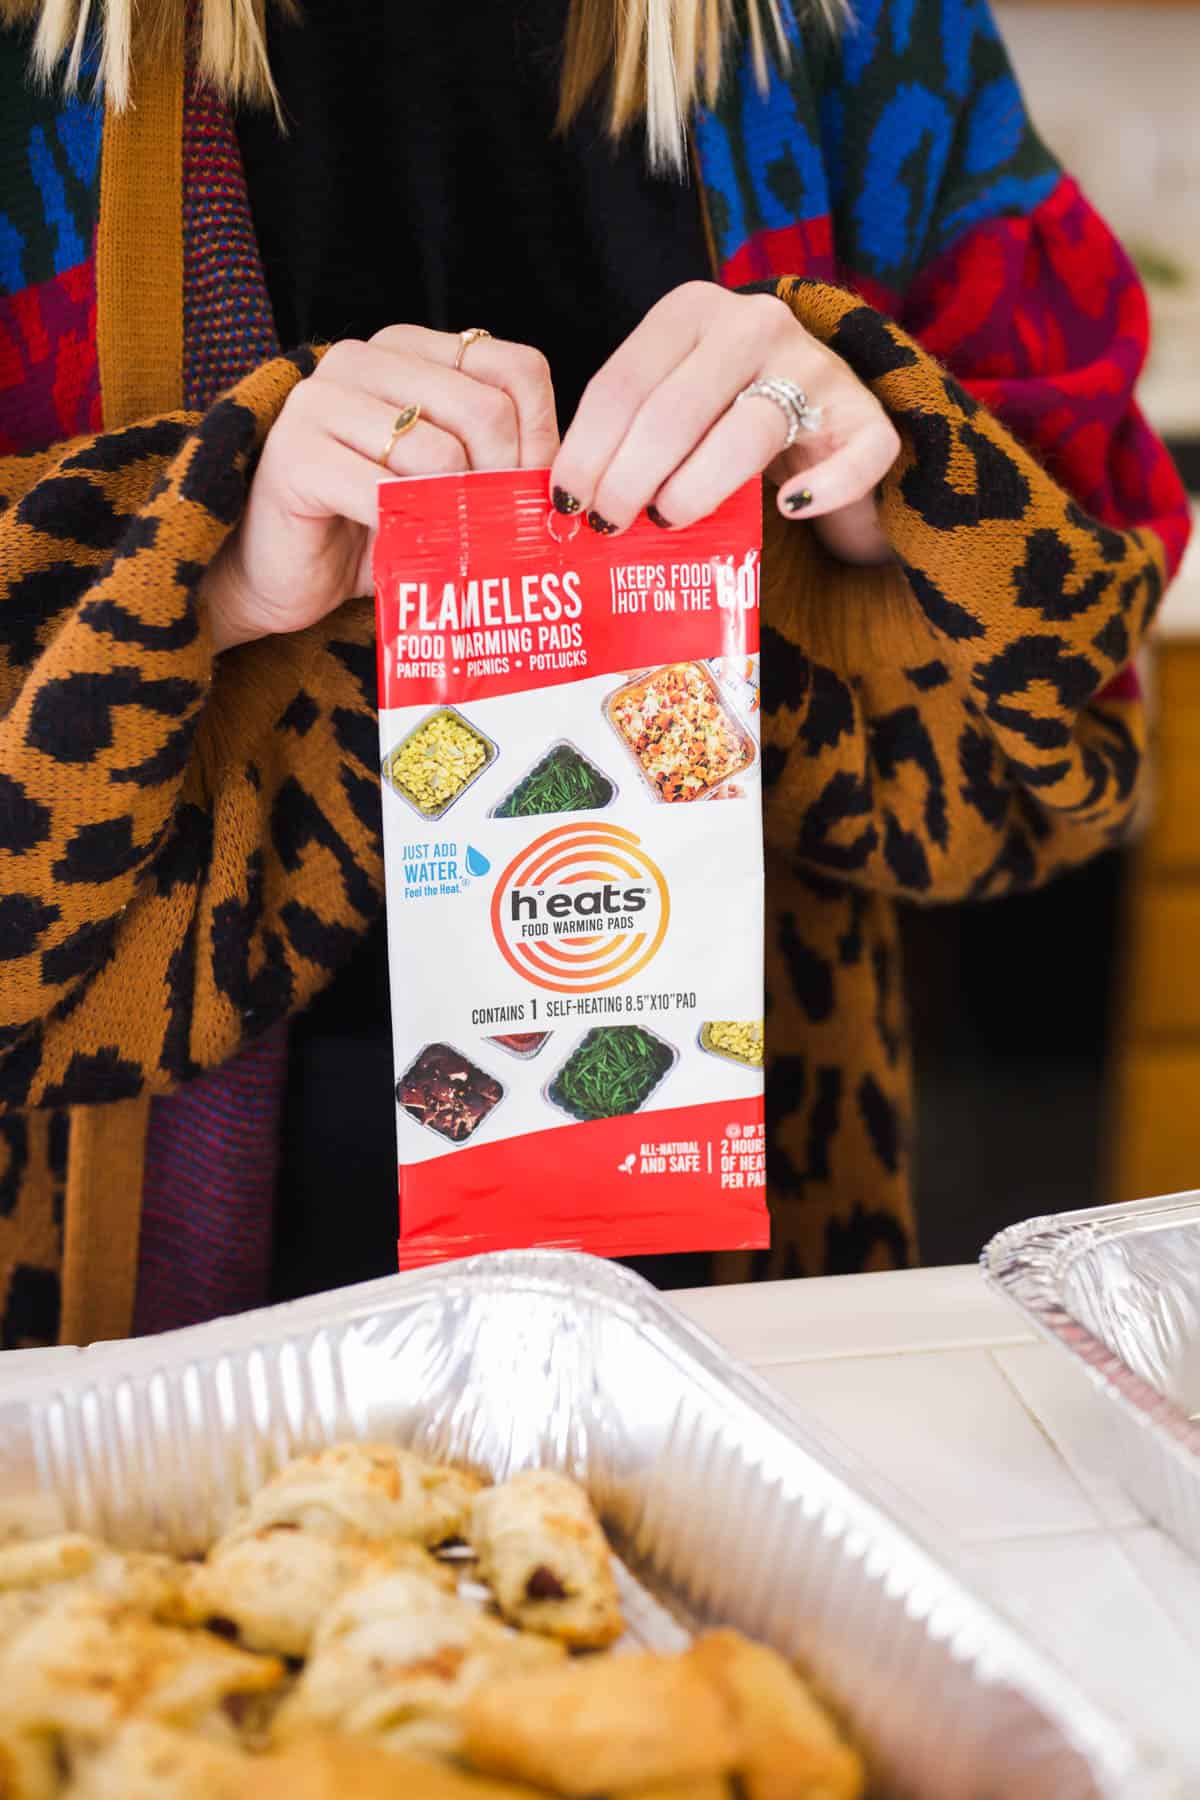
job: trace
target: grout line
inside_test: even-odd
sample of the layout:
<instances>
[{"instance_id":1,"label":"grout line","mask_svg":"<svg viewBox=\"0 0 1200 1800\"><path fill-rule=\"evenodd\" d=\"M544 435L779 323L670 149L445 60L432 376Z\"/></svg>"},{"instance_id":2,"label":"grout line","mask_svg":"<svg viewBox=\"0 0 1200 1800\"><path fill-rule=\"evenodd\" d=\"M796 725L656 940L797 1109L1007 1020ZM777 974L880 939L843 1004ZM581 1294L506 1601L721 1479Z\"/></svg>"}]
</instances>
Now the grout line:
<instances>
[{"instance_id":1,"label":"grout line","mask_svg":"<svg viewBox=\"0 0 1200 1800\"><path fill-rule=\"evenodd\" d=\"M1110 1533L1136 1529L1150 1522L1107 1461L1090 1458L1072 1439L1068 1428L1060 1440L1054 1427L1043 1419L1034 1402L1024 1396L1014 1375L1005 1364L1001 1353L992 1358L1029 1416L1049 1441L1087 1498L1089 1505ZM1130 1519L1128 1509L1132 1509L1135 1516Z\"/></svg>"},{"instance_id":2,"label":"grout line","mask_svg":"<svg viewBox=\"0 0 1200 1800\"><path fill-rule=\"evenodd\" d=\"M1100 1506L1091 1489L1077 1472L1076 1461L1059 1442L1050 1427L1030 1405L998 1355L989 1351L989 1359L1017 1404L1061 1464L1065 1474L1082 1499L1087 1509L1095 1519L1100 1530L1110 1532L1114 1529L1105 1521Z\"/></svg>"},{"instance_id":3,"label":"grout line","mask_svg":"<svg viewBox=\"0 0 1200 1800\"><path fill-rule=\"evenodd\" d=\"M1009 1338L969 1339L885 1345L859 1348L796 1351L766 1356L748 1356L741 1352L740 1359L756 1370L793 1366L818 1362L860 1360L884 1357L940 1355L964 1351L990 1353L995 1350L1004 1350L1039 1345L1041 1340L1032 1334ZM740 1355L736 1349L730 1349L730 1355Z\"/></svg>"},{"instance_id":4,"label":"grout line","mask_svg":"<svg viewBox=\"0 0 1200 1800\"><path fill-rule=\"evenodd\" d=\"M1029 1529L1015 1532L973 1531L969 1528L958 1530L958 1537L963 1544L972 1548L991 1545L1004 1547L1016 1544L1049 1544L1061 1539L1085 1540L1094 1539L1106 1542L1117 1539L1122 1529L1139 1529L1135 1526L1124 1528L1108 1526L1099 1521L1094 1525L1060 1526Z\"/></svg>"},{"instance_id":5,"label":"grout line","mask_svg":"<svg viewBox=\"0 0 1200 1800\"><path fill-rule=\"evenodd\" d=\"M1122 1540L1122 1533L1117 1531L1114 1535L1114 1546L1131 1578L1168 1624L1179 1641L1194 1654L1200 1647L1190 1615L1185 1608L1181 1617L1172 1602L1159 1592L1155 1584L1141 1568ZM1130 1531L1140 1528L1128 1527Z\"/></svg>"}]
</instances>

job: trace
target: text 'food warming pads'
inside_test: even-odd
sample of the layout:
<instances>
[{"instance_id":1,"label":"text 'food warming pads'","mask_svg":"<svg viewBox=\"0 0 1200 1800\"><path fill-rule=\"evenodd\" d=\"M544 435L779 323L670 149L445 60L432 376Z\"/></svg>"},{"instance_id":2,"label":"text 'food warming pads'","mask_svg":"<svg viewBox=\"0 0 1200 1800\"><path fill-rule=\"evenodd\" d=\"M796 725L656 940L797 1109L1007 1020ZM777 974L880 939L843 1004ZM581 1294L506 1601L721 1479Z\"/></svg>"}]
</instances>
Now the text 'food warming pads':
<instances>
[{"instance_id":1,"label":"text 'food warming pads'","mask_svg":"<svg viewBox=\"0 0 1200 1800\"><path fill-rule=\"evenodd\" d=\"M465 474L383 484L376 560L383 807L400 1183L400 1262L406 1266L482 1250L552 1244L611 1256L754 1247L767 1244L763 1126L762 852L759 735L760 484L751 483L695 528L666 533L644 521L616 540L550 512L544 472Z\"/></svg>"}]
</instances>

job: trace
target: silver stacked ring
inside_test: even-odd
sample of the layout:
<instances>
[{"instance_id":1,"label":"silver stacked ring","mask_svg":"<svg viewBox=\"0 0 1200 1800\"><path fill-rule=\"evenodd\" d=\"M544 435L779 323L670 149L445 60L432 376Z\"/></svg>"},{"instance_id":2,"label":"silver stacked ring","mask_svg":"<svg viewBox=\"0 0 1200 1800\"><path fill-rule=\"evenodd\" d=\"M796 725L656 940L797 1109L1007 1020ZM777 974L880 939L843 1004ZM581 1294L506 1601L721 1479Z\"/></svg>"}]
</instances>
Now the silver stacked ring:
<instances>
[{"instance_id":1,"label":"silver stacked ring","mask_svg":"<svg viewBox=\"0 0 1200 1800\"><path fill-rule=\"evenodd\" d=\"M803 390L786 378L769 376L757 379L745 387L736 397L739 402L752 397L756 397L768 400L782 411L787 423L787 433L784 448L789 449L795 444L802 432L814 433L820 429L823 409L819 406L811 404Z\"/></svg>"}]
</instances>

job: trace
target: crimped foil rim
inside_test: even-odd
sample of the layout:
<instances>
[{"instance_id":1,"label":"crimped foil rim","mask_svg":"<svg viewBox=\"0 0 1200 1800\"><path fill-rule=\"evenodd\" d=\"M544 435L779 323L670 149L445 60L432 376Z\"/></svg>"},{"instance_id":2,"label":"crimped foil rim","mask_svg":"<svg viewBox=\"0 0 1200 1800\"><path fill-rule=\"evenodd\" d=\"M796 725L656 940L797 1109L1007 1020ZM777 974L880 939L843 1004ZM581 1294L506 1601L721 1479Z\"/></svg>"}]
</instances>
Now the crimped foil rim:
<instances>
[{"instance_id":1,"label":"crimped foil rim","mask_svg":"<svg viewBox=\"0 0 1200 1800\"><path fill-rule=\"evenodd\" d=\"M1193 1479L1200 1473L1200 1424L1137 1372L1070 1312L1061 1296L1066 1277L1075 1262L1103 1240L1150 1228L1161 1229L1200 1221L1200 1192L1192 1191L1176 1195L1054 1215L1043 1215L1010 1227L993 1236L980 1255L980 1267L989 1286L1008 1296L1046 1339L1062 1346L1130 1421L1155 1435L1163 1452L1186 1468Z\"/></svg>"}]
</instances>

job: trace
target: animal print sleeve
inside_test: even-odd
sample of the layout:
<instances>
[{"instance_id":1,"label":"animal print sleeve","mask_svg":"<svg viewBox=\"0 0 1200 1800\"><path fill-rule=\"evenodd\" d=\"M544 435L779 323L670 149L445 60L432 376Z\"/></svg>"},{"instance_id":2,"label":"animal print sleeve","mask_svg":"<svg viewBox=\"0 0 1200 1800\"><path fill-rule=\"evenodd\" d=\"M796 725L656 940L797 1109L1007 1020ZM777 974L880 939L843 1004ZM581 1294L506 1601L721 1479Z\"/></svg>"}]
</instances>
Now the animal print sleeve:
<instances>
[{"instance_id":1,"label":"animal print sleeve","mask_svg":"<svg viewBox=\"0 0 1200 1800\"><path fill-rule=\"evenodd\" d=\"M267 363L203 416L170 416L28 457L0 457L0 1109L108 1101L165 1088L217 1061L306 1000L378 907L381 875L375 816L373 607L355 601L309 632L213 657L196 590L202 573L239 517L253 459L288 392L314 364L304 355Z\"/></svg>"},{"instance_id":2,"label":"animal print sleeve","mask_svg":"<svg viewBox=\"0 0 1200 1800\"><path fill-rule=\"evenodd\" d=\"M1143 744L1143 717L1131 665L1163 590L1171 542L1185 536L1174 488L1159 486L1163 514L1120 529L1089 514L1006 428L896 325L852 295L827 285L783 280L777 290L809 330L831 346L878 395L900 431L904 449L881 494L881 518L896 555L896 567L869 573L837 564L819 550L810 532L772 520L763 659L768 842L801 865L919 901L979 896L1027 887L1119 838L1136 803Z\"/></svg>"}]
</instances>

